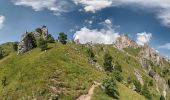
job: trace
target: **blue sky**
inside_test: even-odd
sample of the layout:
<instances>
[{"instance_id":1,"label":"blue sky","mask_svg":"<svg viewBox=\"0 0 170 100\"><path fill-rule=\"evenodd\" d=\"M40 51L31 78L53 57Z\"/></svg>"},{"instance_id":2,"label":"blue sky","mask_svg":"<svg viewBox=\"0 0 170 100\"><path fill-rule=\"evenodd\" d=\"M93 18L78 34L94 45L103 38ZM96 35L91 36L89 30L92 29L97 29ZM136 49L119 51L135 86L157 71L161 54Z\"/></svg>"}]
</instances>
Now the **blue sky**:
<instances>
[{"instance_id":1,"label":"blue sky","mask_svg":"<svg viewBox=\"0 0 170 100\"><path fill-rule=\"evenodd\" d=\"M26 31L33 31L34 29L43 25L47 25L51 34L56 37L59 32L63 32L67 33L70 39L79 39L83 43L90 41L98 43L103 43L110 44L114 42L116 38L123 34L128 34L128 36L135 40L138 44L142 45L146 43L150 44L153 48L157 49L161 54L170 57L170 0L149 0L151 1L145 0L0 0L0 44L11 41L19 41L21 34Z\"/></svg>"}]
</instances>

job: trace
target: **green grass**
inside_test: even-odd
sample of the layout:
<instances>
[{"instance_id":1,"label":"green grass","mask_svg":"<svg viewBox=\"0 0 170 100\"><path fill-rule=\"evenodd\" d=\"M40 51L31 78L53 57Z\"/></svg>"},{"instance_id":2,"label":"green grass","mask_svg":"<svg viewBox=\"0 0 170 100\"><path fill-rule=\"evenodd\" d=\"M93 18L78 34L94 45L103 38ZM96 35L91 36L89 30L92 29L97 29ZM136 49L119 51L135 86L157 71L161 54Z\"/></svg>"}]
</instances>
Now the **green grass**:
<instances>
[{"instance_id":1,"label":"green grass","mask_svg":"<svg viewBox=\"0 0 170 100\"><path fill-rule=\"evenodd\" d=\"M129 54L134 56L138 56L139 52L140 52L141 48L134 48L128 47L130 48L125 48L124 50L129 53Z\"/></svg>"},{"instance_id":2,"label":"green grass","mask_svg":"<svg viewBox=\"0 0 170 100\"><path fill-rule=\"evenodd\" d=\"M0 97L3 100L10 99L15 100L26 98L25 99L29 97L32 100L33 96L40 99L45 98L43 99L48 99L52 95L60 94L60 100L73 100L83 94L86 94L91 85L93 81L102 82L107 76L107 74L96 69L94 65L89 64L86 52L87 48L89 48L84 45L77 45L70 43L66 45L61 45L63 44L57 43L49 44L49 50L46 52L41 52L39 48L36 48L22 55L16 55L16 52L13 52L11 43L7 43L9 44L4 44L0 47L3 47L8 55L4 58L0 60L0 81L6 76L7 81L6 82L7 84L4 88L0 82ZM123 70L122 75L124 78L124 82L129 77L136 79L136 77L134 74L134 70L137 69L142 76L144 80L151 79L144 71L139 61L133 57L126 55L125 53L118 50L110 45L93 45L92 48L95 54L95 57L98 63L102 66L103 64L103 57L106 52L108 52L112 55L113 59L113 65L117 62L121 65ZM120 96L121 100L142 100L145 98L125 86L125 83L118 83L118 91L120 92ZM110 100L113 98L108 97L100 88L96 88L95 93L92 100ZM151 92L154 96L157 100L160 94L156 92L155 83L154 86L149 88ZM138 49L134 51L137 53ZM131 49L127 49L130 51L131 53Z\"/></svg>"},{"instance_id":3,"label":"green grass","mask_svg":"<svg viewBox=\"0 0 170 100\"><path fill-rule=\"evenodd\" d=\"M120 94L120 100L145 100L145 98L141 95L140 95L134 91L128 88L124 85L120 83L118 83L118 90ZM93 96L92 100L112 100L114 99L110 97L106 94L105 93L100 87L99 87L95 89L95 94Z\"/></svg>"}]
</instances>

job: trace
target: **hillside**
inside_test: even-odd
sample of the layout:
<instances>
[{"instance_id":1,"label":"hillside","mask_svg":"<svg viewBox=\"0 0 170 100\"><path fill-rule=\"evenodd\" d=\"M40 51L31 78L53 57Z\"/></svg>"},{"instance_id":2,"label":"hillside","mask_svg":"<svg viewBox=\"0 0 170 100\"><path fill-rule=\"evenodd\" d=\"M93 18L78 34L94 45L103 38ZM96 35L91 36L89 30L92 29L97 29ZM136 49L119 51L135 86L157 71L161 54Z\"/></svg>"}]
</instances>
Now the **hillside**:
<instances>
[{"instance_id":1,"label":"hillside","mask_svg":"<svg viewBox=\"0 0 170 100\"><path fill-rule=\"evenodd\" d=\"M113 47L112 45L104 45L100 44L92 45L86 44L82 45L69 42L68 44L64 45L58 42L54 43L50 43L46 52L42 51L38 48L33 49L21 55L17 55L12 49L12 45L8 44L3 44L2 48L8 48L8 55L4 57L4 58L0 60L0 78L1 82L5 80L5 86L0 85L0 98L3 100L10 99L14 100L23 99L30 99L37 98L35 99L40 100L44 99L47 100L50 98L59 96L59 100L76 100L79 96L87 94L88 91L94 82L102 83L103 80L109 77L109 76L105 71L101 70L103 65L103 57L106 52L109 52L113 58L112 64L118 62L122 68L122 72L121 74L124 79L120 82L116 82L118 86L118 90L120 94L120 100L144 100L145 98L144 96L137 92L133 90L134 85L132 83L128 84L129 78L137 81L142 79L144 83L151 81L153 82L153 85L148 87L151 94L153 100L159 100L162 93L157 91L156 86L156 80L148 75L148 74L141 65L140 60L137 55L141 48L133 49L133 51L136 53L133 55L132 48L126 48L125 51L122 51ZM99 86L94 89L94 93L92 95L92 100L112 100L112 98L107 95L100 86ZM86 50L91 47L94 52L97 61L97 65L89 63L87 55ZM161 73L163 69L157 67L153 63L153 67L155 66L156 73L162 74ZM166 68L170 68L170 64L167 61L163 60L166 65ZM164 79L169 79L168 73L165 73ZM167 92L166 98L169 100L170 98L169 92Z\"/></svg>"}]
</instances>

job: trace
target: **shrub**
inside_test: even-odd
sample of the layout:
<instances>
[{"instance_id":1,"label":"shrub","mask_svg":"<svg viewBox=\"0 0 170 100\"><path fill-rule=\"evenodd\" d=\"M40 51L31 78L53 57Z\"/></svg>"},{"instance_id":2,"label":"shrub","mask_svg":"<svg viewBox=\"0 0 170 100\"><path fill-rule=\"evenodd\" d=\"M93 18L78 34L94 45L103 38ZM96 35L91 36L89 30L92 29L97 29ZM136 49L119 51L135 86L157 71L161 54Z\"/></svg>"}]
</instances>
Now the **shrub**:
<instances>
[{"instance_id":1,"label":"shrub","mask_svg":"<svg viewBox=\"0 0 170 100\"><path fill-rule=\"evenodd\" d=\"M108 53L107 52L104 56L104 63L103 63L105 71L112 71L113 67L112 62L112 56Z\"/></svg>"},{"instance_id":2,"label":"shrub","mask_svg":"<svg viewBox=\"0 0 170 100\"><path fill-rule=\"evenodd\" d=\"M48 34L47 41L49 43L54 43L55 41L55 40L51 34Z\"/></svg>"},{"instance_id":3,"label":"shrub","mask_svg":"<svg viewBox=\"0 0 170 100\"><path fill-rule=\"evenodd\" d=\"M152 100L152 97L148 89L147 84L144 84L143 88L142 89L141 94L145 96L145 98L149 99L147 100Z\"/></svg>"},{"instance_id":4,"label":"shrub","mask_svg":"<svg viewBox=\"0 0 170 100\"><path fill-rule=\"evenodd\" d=\"M109 79L104 80L102 84L102 85L105 89L105 93L110 96L116 99L119 99L119 92L117 90L117 86L116 81L112 78L107 78Z\"/></svg>"},{"instance_id":5,"label":"shrub","mask_svg":"<svg viewBox=\"0 0 170 100\"><path fill-rule=\"evenodd\" d=\"M1 79L2 85L4 88L7 84L7 78L5 77L3 77L2 81Z\"/></svg>"},{"instance_id":6,"label":"shrub","mask_svg":"<svg viewBox=\"0 0 170 100\"><path fill-rule=\"evenodd\" d=\"M59 35L58 39L62 44L66 44L67 42L67 36L64 32L60 32L62 33L59 33Z\"/></svg>"},{"instance_id":7,"label":"shrub","mask_svg":"<svg viewBox=\"0 0 170 100\"><path fill-rule=\"evenodd\" d=\"M133 82L135 86L135 91L139 93L141 92L141 85L139 81L135 80Z\"/></svg>"},{"instance_id":8,"label":"shrub","mask_svg":"<svg viewBox=\"0 0 170 100\"><path fill-rule=\"evenodd\" d=\"M37 41L37 45L41 50L42 51L47 50L48 44L47 46L47 42L42 38L39 38Z\"/></svg>"},{"instance_id":9,"label":"shrub","mask_svg":"<svg viewBox=\"0 0 170 100\"><path fill-rule=\"evenodd\" d=\"M88 56L90 60L94 60L95 54L94 54L92 49L90 48L88 48L87 51L87 56Z\"/></svg>"},{"instance_id":10,"label":"shrub","mask_svg":"<svg viewBox=\"0 0 170 100\"><path fill-rule=\"evenodd\" d=\"M18 50L18 42L15 42L11 45L13 46L13 50L16 51Z\"/></svg>"},{"instance_id":11,"label":"shrub","mask_svg":"<svg viewBox=\"0 0 170 100\"><path fill-rule=\"evenodd\" d=\"M0 59L2 59L4 55L3 49L0 47Z\"/></svg>"},{"instance_id":12,"label":"shrub","mask_svg":"<svg viewBox=\"0 0 170 100\"><path fill-rule=\"evenodd\" d=\"M133 79L130 77L127 78L127 83L129 84L133 83Z\"/></svg>"},{"instance_id":13,"label":"shrub","mask_svg":"<svg viewBox=\"0 0 170 100\"><path fill-rule=\"evenodd\" d=\"M117 61L115 67L114 65L114 70L116 70L120 72L122 72L122 70L121 66Z\"/></svg>"},{"instance_id":14,"label":"shrub","mask_svg":"<svg viewBox=\"0 0 170 100\"><path fill-rule=\"evenodd\" d=\"M170 79L168 79L168 85L170 89Z\"/></svg>"},{"instance_id":15,"label":"shrub","mask_svg":"<svg viewBox=\"0 0 170 100\"><path fill-rule=\"evenodd\" d=\"M119 71L113 71L114 78L119 82L121 82L123 79L123 77Z\"/></svg>"},{"instance_id":16,"label":"shrub","mask_svg":"<svg viewBox=\"0 0 170 100\"><path fill-rule=\"evenodd\" d=\"M166 100L164 96L162 94L160 97L160 100Z\"/></svg>"}]
</instances>

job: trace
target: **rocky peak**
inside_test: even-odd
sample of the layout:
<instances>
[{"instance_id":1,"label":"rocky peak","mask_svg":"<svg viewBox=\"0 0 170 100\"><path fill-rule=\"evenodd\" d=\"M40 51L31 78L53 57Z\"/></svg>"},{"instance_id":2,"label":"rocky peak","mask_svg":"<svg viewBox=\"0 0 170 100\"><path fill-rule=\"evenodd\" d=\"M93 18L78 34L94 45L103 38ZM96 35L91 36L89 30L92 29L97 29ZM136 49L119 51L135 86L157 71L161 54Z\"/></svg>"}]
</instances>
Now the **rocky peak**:
<instances>
[{"instance_id":1,"label":"rocky peak","mask_svg":"<svg viewBox=\"0 0 170 100\"><path fill-rule=\"evenodd\" d=\"M138 46L136 42L128 37L127 35L120 35L122 36L118 37L116 41L113 45L115 47L119 49L121 49L131 47L137 48Z\"/></svg>"},{"instance_id":2,"label":"rocky peak","mask_svg":"<svg viewBox=\"0 0 170 100\"><path fill-rule=\"evenodd\" d=\"M42 39L47 40L48 34L48 28L45 26L40 27L42 28L38 28L34 31L29 33L27 32L23 33L22 38L21 36L21 40L18 45L18 52L17 53L18 55L26 52L34 48L36 43L35 43L37 38L44 38Z\"/></svg>"}]
</instances>

